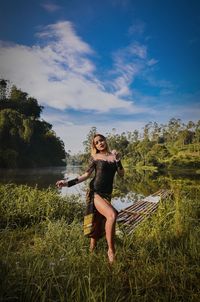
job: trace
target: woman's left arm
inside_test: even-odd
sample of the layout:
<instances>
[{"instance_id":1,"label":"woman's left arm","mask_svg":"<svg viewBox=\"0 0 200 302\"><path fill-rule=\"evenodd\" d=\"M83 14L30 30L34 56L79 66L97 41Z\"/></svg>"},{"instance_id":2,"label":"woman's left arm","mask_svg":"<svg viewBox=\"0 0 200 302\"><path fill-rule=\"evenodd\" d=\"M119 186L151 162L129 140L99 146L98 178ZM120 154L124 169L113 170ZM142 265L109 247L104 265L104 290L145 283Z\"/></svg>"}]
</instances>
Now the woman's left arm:
<instances>
[{"instance_id":1,"label":"woman's left arm","mask_svg":"<svg viewBox=\"0 0 200 302\"><path fill-rule=\"evenodd\" d=\"M115 159L117 170L118 175L122 177L124 176L124 169L121 162L121 158L120 153L119 153L115 150L114 149L111 153L115 156Z\"/></svg>"},{"instance_id":2,"label":"woman's left arm","mask_svg":"<svg viewBox=\"0 0 200 302\"><path fill-rule=\"evenodd\" d=\"M123 177L124 175L124 169L121 162L121 158L120 160L116 160L117 172L119 176Z\"/></svg>"}]
</instances>

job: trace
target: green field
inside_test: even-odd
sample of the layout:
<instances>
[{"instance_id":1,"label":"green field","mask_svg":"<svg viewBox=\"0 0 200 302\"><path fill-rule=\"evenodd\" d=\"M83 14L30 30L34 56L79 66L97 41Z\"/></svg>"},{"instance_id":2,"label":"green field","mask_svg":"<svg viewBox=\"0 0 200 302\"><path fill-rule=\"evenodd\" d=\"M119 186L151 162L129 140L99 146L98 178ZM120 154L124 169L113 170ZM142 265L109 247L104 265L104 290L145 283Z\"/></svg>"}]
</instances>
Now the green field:
<instances>
[{"instance_id":1,"label":"green field","mask_svg":"<svg viewBox=\"0 0 200 302\"><path fill-rule=\"evenodd\" d=\"M200 293L200 266L200 223L199 189L195 186L193 190L184 190L176 184L173 190L173 199L161 203L157 212L153 217L139 226L133 234L116 237L117 261L111 268L108 263L106 255L106 244L105 239L101 240L95 253L89 254L89 239L84 238L82 228L84 206L78 196L62 197L53 189L41 190L24 186L10 185L0 185L0 264L1 274L0 301L96 301L108 302L127 301L144 301L148 302L163 301L199 301Z\"/></svg>"}]
</instances>

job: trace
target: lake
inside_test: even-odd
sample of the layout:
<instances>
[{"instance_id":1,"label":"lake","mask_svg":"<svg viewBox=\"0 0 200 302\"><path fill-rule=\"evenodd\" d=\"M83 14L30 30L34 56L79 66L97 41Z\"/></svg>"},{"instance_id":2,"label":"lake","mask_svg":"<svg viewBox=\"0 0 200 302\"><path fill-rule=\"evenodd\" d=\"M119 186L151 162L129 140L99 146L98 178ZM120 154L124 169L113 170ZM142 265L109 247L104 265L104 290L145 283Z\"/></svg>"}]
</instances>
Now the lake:
<instances>
[{"instance_id":1,"label":"lake","mask_svg":"<svg viewBox=\"0 0 200 302\"><path fill-rule=\"evenodd\" d=\"M118 210L122 209L132 204L138 199L149 195L157 191L162 188L169 189L177 185L184 188L186 187L192 190L200 185L200 175L193 170L178 170L159 173L147 171L137 171L133 169L126 169L125 177L123 180L117 176L115 179L114 186L112 204ZM25 184L34 187L43 188L54 187L57 180L68 177L71 179L83 173L80 166L69 166L65 167L55 167L31 169L0 169L0 183L4 184L8 183ZM87 181L70 188L65 187L59 190L62 195L71 194L79 194L84 199L86 190L89 182Z\"/></svg>"}]
</instances>

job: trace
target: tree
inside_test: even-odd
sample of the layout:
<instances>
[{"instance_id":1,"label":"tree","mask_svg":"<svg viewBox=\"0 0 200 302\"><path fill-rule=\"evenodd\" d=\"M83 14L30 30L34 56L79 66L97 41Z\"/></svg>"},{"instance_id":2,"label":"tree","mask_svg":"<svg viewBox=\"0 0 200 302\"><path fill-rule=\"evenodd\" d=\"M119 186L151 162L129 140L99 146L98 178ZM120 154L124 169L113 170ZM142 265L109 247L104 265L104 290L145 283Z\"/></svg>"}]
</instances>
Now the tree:
<instances>
[{"instance_id":1,"label":"tree","mask_svg":"<svg viewBox=\"0 0 200 302\"><path fill-rule=\"evenodd\" d=\"M170 156L170 153L165 145L161 144L154 144L151 149L148 153L146 157L148 164L156 166L160 166L163 161L168 157Z\"/></svg>"},{"instance_id":2,"label":"tree","mask_svg":"<svg viewBox=\"0 0 200 302\"><path fill-rule=\"evenodd\" d=\"M97 132L97 129L94 125L89 132L87 136L85 141L83 142L85 153L89 154L90 153L91 143L94 136Z\"/></svg>"},{"instance_id":3,"label":"tree","mask_svg":"<svg viewBox=\"0 0 200 302\"><path fill-rule=\"evenodd\" d=\"M65 159L65 154L64 143L56 135L54 131L52 131L52 125L43 120L38 119L43 107L39 105L36 99L29 97L27 93L20 90L13 86L9 97L0 101L0 167L32 167L52 165L59 165L64 164L63 159Z\"/></svg>"},{"instance_id":4,"label":"tree","mask_svg":"<svg viewBox=\"0 0 200 302\"><path fill-rule=\"evenodd\" d=\"M197 124L196 122L195 131L195 143L196 143L198 147L198 151L200 154L200 120L198 120Z\"/></svg>"},{"instance_id":5,"label":"tree","mask_svg":"<svg viewBox=\"0 0 200 302\"><path fill-rule=\"evenodd\" d=\"M177 144L181 145L183 147L185 145L191 144L193 140L194 134L194 132L187 130L189 129L183 129L185 130L181 130L178 135L177 140Z\"/></svg>"},{"instance_id":6,"label":"tree","mask_svg":"<svg viewBox=\"0 0 200 302\"><path fill-rule=\"evenodd\" d=\"M150 135L149 131L150 133L151 122L147 124L146 124L143 131L143 139L145 140L149 140L150 139Z\"/></svg>"},{"instance_id":7,"label":"tree","mask_svg":"<svg viewBox=\"0 0 200 302\"><path fill-rule=\"evenodd\" d=\"M173 143L176 141L179 131L182 129L181 121L182 120L173 118L171 119L170 120L168 124L167 135L167 141Z\"/></svg>"},{"instance_id":8,"label":"tree","mask_svg":"<svg viewBox=\"0 0 200 302\"><path fill-rule=\"evenodd\" d=\"M153 127L152 134L152 141L153 141L158 143L160 139L161 127L160 128L157 122L154 122L152 126Z\"/></svg>"},{"instance_id":9,"label":"tree","mask_svg":"<svg viewBox=\"0 0 200 302\"><path fill-rule=\"evenodd\" d=\"M139 131L137 130L132 131L134 132L128 132L127 138L130 144L136 142L138 142L139 138Z\"/></svg>"},{"instance_id":10,"label":"tree","mask_svg":"<svg viewBox=\"0 0 200 302\"><path fill-rule=\"evenodd\" d=\"M123 133L119 135L120 134L108 134L107 136L107 140L110 150L116 149L122 156L126 155L128 151L127 148L129 144L129 142L126 137L125 133L123 131Z\"/></svg>"},{"instance_id":11,"label":"tree","mask_svg":"<svg viewBox=\"0 0 200 302\"><path fill-rule=\"evenodd\" d=\"M147 164L147 155L149 151L150 151L153 144L153 143L148 140L144 140L140 142L139 142L136 147L136 151L139 153L140 159L140 160L144 166Z\"/></svg>"},{"instance_id":12,"label":"tree","mask_svg":"<svg viewBox=\"0 0 200 302\"><path fill-rule=\"evenodd\" d=\"M16 86L13 86L11 89L10 98L12 102L13 109L14 109L21 112L22 113L27 116L32 116L35 118L39 118L42 111L43 107L38 104L37 100L31 97L28 97L28 95L26 92L22 92L22 91L16 88Z\"/></svg>"},{"instance_id":13,"label":"tree","mask_svg":"<svg viewBox=\"0 0 200 302\"><path fill-rule=\"evenodd\" d=\"M3 79L0 79L0 100L2 100L6 99L7 85L7 81Z\"/></svg>"}]
</instances>

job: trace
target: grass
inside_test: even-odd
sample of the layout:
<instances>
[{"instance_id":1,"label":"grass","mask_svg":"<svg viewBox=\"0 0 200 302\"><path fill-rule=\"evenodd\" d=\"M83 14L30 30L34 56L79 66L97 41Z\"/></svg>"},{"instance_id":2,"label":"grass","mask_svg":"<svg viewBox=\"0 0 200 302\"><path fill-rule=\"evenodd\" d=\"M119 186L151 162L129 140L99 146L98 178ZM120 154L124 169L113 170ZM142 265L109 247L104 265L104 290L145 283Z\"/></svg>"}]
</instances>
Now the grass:
<instances>
[{"instance_id":1,"label":"grass","mask_svg":"<svg viewBox=\"0 0 200 302\"><path fill-rule=\"evenodd\" d=\"M53 189L41 190L24 186L0 186L0 216L1 222L0 245L0 267L1 271L0 300L5 301L90 301L110 301L114 302L131 301L144 301L148 302L163 301L199 301L200 289L199 283L200 271L199 265L200 261L200 248L199 237L200 229L199 220L200 216L199 197L199 190L191 196L189 190L185 191L180 187L174 184L174 200L169 200L160 204L159 209L153 217L140 225L133 234L116 238L117 256L117 261L111 268L108 264L106 254L106 245L105 240L101 240L95 253L90 254L88 250L89 240L83 236L82 225L84 207L77 196L62 197Z\"/></svg>"}]
</instances>

